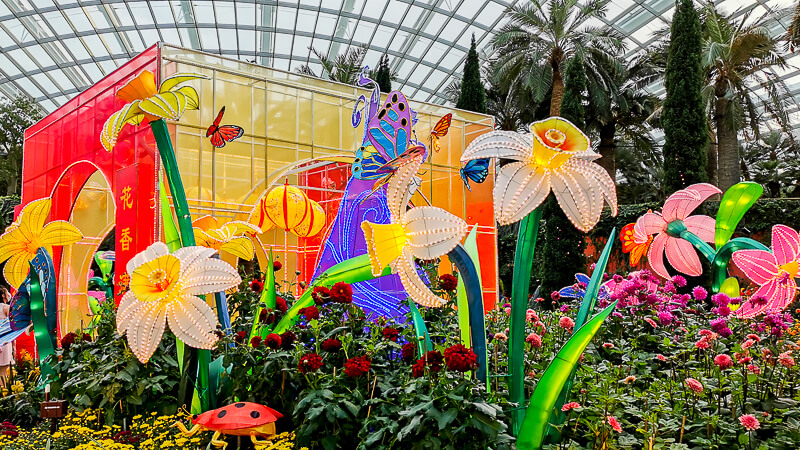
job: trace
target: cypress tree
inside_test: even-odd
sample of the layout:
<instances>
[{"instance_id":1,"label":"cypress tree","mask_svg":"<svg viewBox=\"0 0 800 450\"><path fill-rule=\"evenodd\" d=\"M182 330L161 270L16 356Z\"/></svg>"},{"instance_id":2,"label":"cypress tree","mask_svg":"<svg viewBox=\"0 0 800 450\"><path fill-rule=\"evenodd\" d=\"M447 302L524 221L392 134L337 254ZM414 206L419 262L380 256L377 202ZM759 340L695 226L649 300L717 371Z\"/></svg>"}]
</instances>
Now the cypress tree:
<instances>
[{"instance_id":1,"label":"cypress tree","mask_svg":"<svg viewBox=\"0 0 800 450\"><path fill-rule=\"evenodd\" d=\"M575 283L574 274L583 271L584 263L585 237L582 232L576 229L563 212L554 195L550 194L542 208L542 216L545 222L541 251L542 261L538 271L541 284L540 294L547 300L552 292ZM561 115L579 128L585 127L583 99L586 88L586 78L581 56L577 55L568 61L564 73L565 92L562 100Z\"/></svg>"},{"instance_id":2,"label":"cypress tree","mask_svg":"<svg viewBox=\"0 0 800 450\"><path fill-rule=\"evenodd\" d=\"M692 184L707 181L706 167L708 160L706 147L708 139L707 119L702 100L703 75L701 61L701 55L703 39L699 15L691 0L679 0L672 22L670 42L668 49L665 82L666 93L662 117L665 136L665 143L663 148L666 184L664 189L668 194Z\"/></svg>"},{"instance_id":3,"label":"cypress tree","mask_svg":"<svg viewBox=\"0 0 800 450\"><path fill-rule=\"evenodd\" d=\"M459 98L456 106L457 108L481 113L486 113L486 97L483 84L481 80L479 60L478 54L476 48L474 33L471 42L471 46L466 59Z\"/></svg>"},{"instance_id":4,"label":"cypress tree","mask_svg":"<svg viewBox=\"0 0 800 450\"><path fill-rule=\"evenodd\" d=\"M388 93L392 91L391 80L391 74L389 66L389 60L388 55L383 55L380 60L375 80L377 83L381 92Z\"/></svg>"}]
</instances>

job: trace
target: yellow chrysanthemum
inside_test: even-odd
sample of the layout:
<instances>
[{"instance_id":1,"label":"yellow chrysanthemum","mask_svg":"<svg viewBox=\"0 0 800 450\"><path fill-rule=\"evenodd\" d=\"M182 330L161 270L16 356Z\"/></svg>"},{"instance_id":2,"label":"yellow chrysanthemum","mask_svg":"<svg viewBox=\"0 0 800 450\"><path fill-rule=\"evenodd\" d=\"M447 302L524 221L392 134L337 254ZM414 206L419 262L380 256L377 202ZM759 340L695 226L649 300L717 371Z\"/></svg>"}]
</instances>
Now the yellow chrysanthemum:
<instances>
[{"instance_id":1,"label":"yellow chrysanthemum","mask_svg":"<svg viewBox=\"0 0 800 450\"><path fill-rule=\"evenodd\" d=\"M83 239L82 233L71 223L64 221L54 221L45 225L50 212L51 204L51 198L43 198L32 202L25 206L16 221L14 221L0 237L0 262L8 260L4 269L4 275L12 286L18 287L23 283L29 272L29 262L35 258L37 250L42 247L52 256L52 246L70 245Z\"/></svg>"}]
</instances>

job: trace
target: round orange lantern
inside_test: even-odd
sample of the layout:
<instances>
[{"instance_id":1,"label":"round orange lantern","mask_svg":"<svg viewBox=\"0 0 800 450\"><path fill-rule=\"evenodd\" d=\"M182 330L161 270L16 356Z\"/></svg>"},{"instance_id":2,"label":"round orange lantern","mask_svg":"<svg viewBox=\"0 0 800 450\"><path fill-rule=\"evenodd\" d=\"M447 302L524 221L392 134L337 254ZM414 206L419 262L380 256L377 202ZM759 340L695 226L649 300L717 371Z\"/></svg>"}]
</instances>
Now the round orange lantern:
<instances>
[{"instance_id":1,"label":"round orange lantern","mask_svg":"<svg viewBox=\"0 0 800 450\"><path fill-rule=\"evenodd\" d=\"M309 199L306 205L306 211L305 218L295 228L291 230L294 234L300 237L311 237L316 235L324 228L326 221L326 215L324 209L315 201Z\"/></svg>"},{"instance_id":2,"label":"round orange lantern","mask_svg":"<svg viewBox=\"0 0 800 450\"><path fill-rule=\"evenodd\" d=\"M303 191L296 187L287 185L276 187L269 192L264 200L263 207L264 211L269 219L277 226L288 232L300 224L304 219L307 212L307 203L310 201Z\"/></svg>"}]
</instances>

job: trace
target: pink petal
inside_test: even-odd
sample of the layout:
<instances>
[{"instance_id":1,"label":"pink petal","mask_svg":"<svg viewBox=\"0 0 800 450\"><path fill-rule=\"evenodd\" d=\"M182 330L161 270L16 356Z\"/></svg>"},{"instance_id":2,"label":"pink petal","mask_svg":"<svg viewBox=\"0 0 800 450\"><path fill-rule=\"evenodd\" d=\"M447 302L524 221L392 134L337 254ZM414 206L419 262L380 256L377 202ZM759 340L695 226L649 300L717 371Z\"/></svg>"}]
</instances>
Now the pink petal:
<instances>
[{"instance_id":1,"label":"pink petal","mask_svg":"<svg viewBox=\"0 0 800 450\"><path fill-rule=\"evenodd\" d=\"M704 215L694 215L696 216L691 216L684 219L684 223L689 231L696 235L705 242L712 243L714 242L716 221L712 218Z\"/></svg>"},{"instance_id":2,"label":"pink petal","mask_svg":"<svg viewBox=\"0 0 800 450\"><path fill-rule=\"evenodd\" d=\"M740 308L735 311L737 316L741 318L752 318L766 311L769 306L773 302L773 298L778 294L778 281L773 279L768 282L755 291L751 297L762 296L766 298L767 300L766 304L759 306L754 305L752 301L749 300L743 304Z\"/></svg>"},{"instance_id":3,"label":"pink petal","mask_svg":"<svg viewBox=\"0 0 800 450\"><path fill-rule=\"evenodd\" d=\"M664 278L670 278L663 261L666 240L669 238L664 232L654 238L648 251L648 260L653 271L660 276Z\"/></svg>"},{"instance_id":4,"label":"pink petal","mask_svg":"<svg viewBox=\"0 0 800 450\"><path fill-rule=\"evenodd\" d=\"M667 258L671 265L678 271L690 276L699 276L702 272L702 267L698 256L692 244L685 240L678 238L669 237L665 245Z\"/></svg>"},{"instance_id":5,"label":"pink petal","mask_svg":"<svg viewBox=\"0 0 800 450\"><path fill-rule=\"evenodd\" d=\"M666 229L667 223L661 215L657 213L648 212L638 219L634 227L634 232L638 234L650 235L654 235L662 232Z\"/></svg>"},{"instance_id":6,"label":"pink petal","mask_svg":"<svg viewBox=\"0 0 800 450\"><path fill-rule=\"evenodd\" d=\"M778 312L782 311L793 301L796 291L796 286L793 280L789 280L789 284L781 284L780 282L776 282L776 288L772 298L767 300L766 311Z\"/></svg>"},{"instance_id":7,"label":"pink petal","mask_svg":"<svg viewBox=\"0 0 800 450\"><path fill-rule=\"evenodd\" d=\"M800 252L800 237L797 231L785 225L774 225L772 232L772 248L778 265L783 265L789 262L796 260Z\"/></svg>"},{"instance_id":8,"label":"pink petal","mask_svg":"<svg viewBox=\"0 0 800 450\"><path fill-rule=\"evenodd\" d=\"M769 252L761 250L741 250L733 253L732 258L734 262L750 280L759 285L764 286L768 281L776 279L779 270L775 256Z\"/></svg>"},{"instance_id":9,"label":"pink petal","mask_svg":"<svg viewBox=\"0 0 800 450\"><path fill-rule=\"evenodd\" d=\"M707 183L698 183L690 186L682 190L676 192L667 199L662 210L662 214L667 223L676 219L683 220L702 203L709 197L722 192L715 186Z\"/></svg>"}]
</instances>

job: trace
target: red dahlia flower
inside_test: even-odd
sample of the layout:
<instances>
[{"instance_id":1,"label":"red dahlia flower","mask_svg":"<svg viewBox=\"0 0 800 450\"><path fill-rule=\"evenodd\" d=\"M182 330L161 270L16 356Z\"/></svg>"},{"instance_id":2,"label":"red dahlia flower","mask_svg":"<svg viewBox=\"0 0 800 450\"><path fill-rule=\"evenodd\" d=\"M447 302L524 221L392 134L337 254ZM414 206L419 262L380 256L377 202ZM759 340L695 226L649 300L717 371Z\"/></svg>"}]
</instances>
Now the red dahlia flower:
<instances>
[{"instance_id":1,"label":"red dahlia flower","mask_svg":"<svg viewBox=\"0 0 800 450\"><path fill-rule=\"evenodd\" d=\"M240 344L244 342L246 338L247 334L246 331L240 331L236 333L234 338L235 342L240 343Z\"/></svg>"},{"instance_id":2,"label":"red dahlia flower","mask_svg":"<svg viewBox=\"0 0 800 450\"><path fill-rule=\"evenodd\" d=\"M263 284L261 281L257 280L252 280L250 283L251 290L257 294L262 292L263 288Z\"/></svg>"},{"instance_id":3,"label":"red dahlia flower","mask_svg":"<svg viewBox=\"0 0 800 450\"><path fill-rule=\"evenodd\" d=\"M448 370L463 372L469 371L477 368L477 357L473 350L464 346L463 344L456 344L446 349L444 353L444 357L446 361Z\"/></svg>"},{"instance_id":4,"label":"red dahlia flower","mask_svg":"<svg viewBox=\"0 0 800 450\"><path fill-rule=\"evenodd\" d=\"M72 344L73 345L76 341L77 337L76 333L70 332L63 336L63 337L60 342L61 346L64 350L68 350Z\"/></svg>"},{"instance_id":5,"label":"red dahlia flower","mask_svg":"<svg viewBox=\"0 0 800 450\"><path fill-rule=\"evenodd\" d=\"M272 349L276 349L280 347L281 345L281 337L275 333L271 333L265 338L264 342L268 347Z\"/></svg>"},{"instance_id":6,"label":"red dahlia flower","mask_svg":"<svg viewBox=\"0 0 800 450\"><path fill-rule=\"evenodd\" d=\"M331 298L331 292L328 288L321 286L316 286L312 292L312 298L316 305L322 305L328 302Z\"/></svg>"},{"instance_id":7,"label":"red dahlia flower","mask_svg":"<svg viewBox=\"0 0 800 450\"><path fill-rule=\"evenodd\" d=\"M323 360L321 356L316 353L309 353L301 357L298 363L298 369L301 373L305 373L312 372L317 370L323 366Z\"/></svg>"},{"instance_id":8,"label":"red dahlia flower","mask_svg":"<svg viewBox=\"0 0 800 450\"><path fill-rule=\"evenodd\" d=\"M282 267L282 263L279 261L274 261L273 264L273 271L276 271L274 272L280 271Z\"/></svg>"},{"instance_id":9,"label":"red dahlia flower","mask_svg":"<svg viewBox=\"0 0 800 450\"><path fill-rule=\"evenodd\" d=\"M276 298L276 309L282 312L282 313L286 313L288 309L288 307L287 303L285 299L279 296L277 297Z\"/></svg>"},{"instance_id":10,"label":"red dahlia flower","mask_svg":"<svg viewBox=\"0 0 800 450\"><path fill-rule=\"evenodd\" d=\"M404 344L402 348L402 359L404 362L411 363L416 359L417 355L417 345L411 341L410 343Z\"/></svg>"},{"instance_id":11,"label":"red dahlia flower","mask_svg":"<svg viewBox=\"0 0 800 450\"><path fill-rule=\"evenodd\" d=\"M345 374L349 377L353 378L357 378L362 376L369 372L371 365L371 361L368 357L364 356L359 356L348 359L344 364L344 368Z\"/></svg>"},{"instance_id":12,"label":"red dahlia flower","mask_svg":"<svg viewBox=\"0 0 800 450\"><path fill-rule=\"evenodd\" d=\"M389 327L385 327L382 331L382 335L383 335L385 339L395 342L396 342L399 336L399 330L395 328Z\"/></svg>"},{"instance_id":13,"label":"red dahlia flower","mask_svg":"<svg viewBox=\"0 0 800 450\"><path fill-rule=\"evenodd\" d=\"M250 341L251 346L254 348L255 348L259 347L262 343L262 338L258 336L254 336Z\"/></svg>"},{"instance_id":14,"label":"red dahlia flower","mask_svg":"<svg viewBox=\"0 0 800 450\"><path fill-rule=\"evenodd\" d=\"M299 313L304 316L306 320L310 321L311 320L319 319L319 309L315 306L308 306L310 307L303 308L299 310Z\"/></svg>"},{"instance_id":15,"label":"red dahlia flower","mask_svg":"<svg viewBox=\"0 0 800 450\"><path fill-rule=\"evenodd\" d=\"M324 340L321 346L323 351L334 353L339 351L342 347L342 342L337 339L332 338Z\"/></svg>"},{"instance_id":16,"label":"red dahlia flower","mask_svg":"<svg viewBox=\"0 0 800 450\"><path fill-rule=\"evenodd\" d=\"M439 277L439 287L443 290L448 291L452 291L456 290L457 286L457 278L451 274L444 274Z\"/></svg>"},{"instance_id":17,"label":"red dahlia flower","mask_svg":"<svg viewBox=\"0 0 800 450\"><path fill-rule=\"evenodd\" d=\"M297 339L295 333L290 330L288 330L283 333L279 335L281 340L281 345L280 343L281 348L286 350L291 349L294 343Z\"/></svg>"},{"instance_id":18,"label":"red dahlia flower","mask_svg":"<svg viewBox=\"0 0 800 450\"><path fill-rule=\"evenodd\" d=\"M342 282L336 282L330 290L330 296L332 301L338 303L342 303L347 304L352 303L352 298L353 294L352 287L348 283Z\"/></svg>"}]
</instances>

